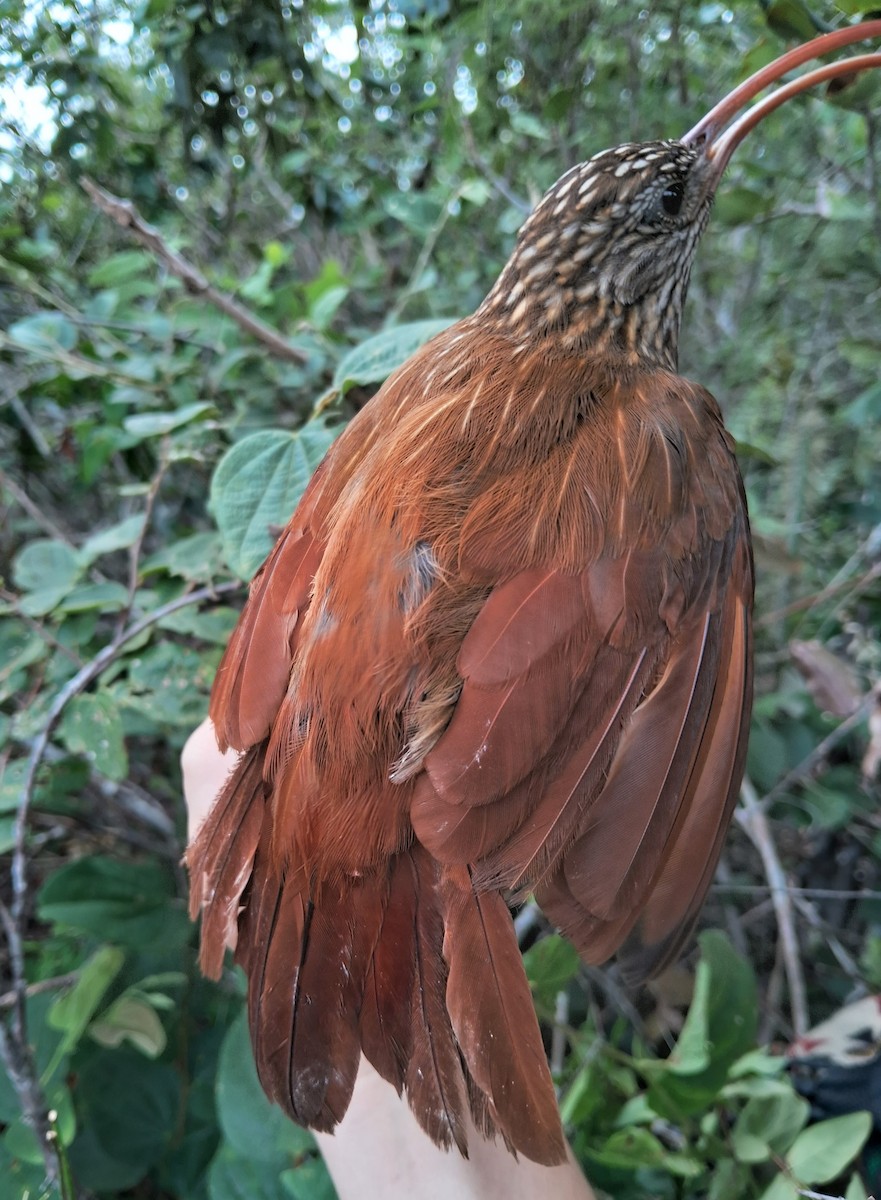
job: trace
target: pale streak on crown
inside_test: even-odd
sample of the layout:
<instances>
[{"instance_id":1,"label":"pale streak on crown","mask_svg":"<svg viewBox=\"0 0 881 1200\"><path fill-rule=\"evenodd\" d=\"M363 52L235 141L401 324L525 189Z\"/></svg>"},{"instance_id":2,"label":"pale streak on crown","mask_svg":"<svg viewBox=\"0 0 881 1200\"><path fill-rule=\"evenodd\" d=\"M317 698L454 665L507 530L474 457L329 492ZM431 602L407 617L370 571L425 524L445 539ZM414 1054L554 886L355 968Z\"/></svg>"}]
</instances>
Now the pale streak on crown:
<instances>
[{"instance_id":1,"label":"pale streak on crown","mask_svg":"<svg viewBox=\"0 0 881 1200\"><path fill-rule=\"evenodd\" d=\"M563 349L585 352L612 350L634 360L650 359L673 368L676 364L681 310L693 256L709 210L709 200L696 211L696 219L661 234L645 225L643 200L653 184L661 192L668 178L684 178L696 161L696 150L677 141L628 144L602 152L568 170L548 191L522 227L514 251L476 316L489 319L520 344L547 333ZM638 257L646 248L665 257L662 282L629 305L616 297L616 279L629 252Z\"/></svg>"}]
</instances>

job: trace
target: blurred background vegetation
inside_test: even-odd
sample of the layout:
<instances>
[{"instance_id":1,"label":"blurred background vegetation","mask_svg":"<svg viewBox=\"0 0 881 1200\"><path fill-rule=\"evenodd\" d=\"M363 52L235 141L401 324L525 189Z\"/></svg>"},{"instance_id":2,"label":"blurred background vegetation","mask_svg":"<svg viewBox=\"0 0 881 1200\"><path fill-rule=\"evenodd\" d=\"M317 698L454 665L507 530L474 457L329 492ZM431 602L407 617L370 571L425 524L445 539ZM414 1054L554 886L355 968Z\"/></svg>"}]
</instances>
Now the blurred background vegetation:
<instances>
[{"instance_id":1,"label":"blurred background vegetation","mask_svg":"<svg viewBox=\"0 0 881 1200\"><path fill-rule=\"evenodd\" d=\"M335 431L422 338L480 303L532 203L565 168L609 144L680 134L732 85L794 42L869 12L868 2L665 0L649 9L632 0L391 0L387 2L0 0L0 830L2 921L0 1168L3 1195L218 1199L331 1198L333 1191L309 1138L267 1107L249 1065L240 979L231 969L218 988L199 979L180 860L185 835L177 754L204 712L213 671L253 570ZM881 676L881 82L867 77L775 113L736 155L699 255L683 330L682 369L718 395L740 445L758 547L758 689L747 786L703 923L721 928L649 990L630 995L611 971L589 971L530 913L521 921L528 962L573 1145L595 1187L613 1198L793 1199L804 1186L864 1198L874 1175L870 1117L860 1113L813 1126L779 1055L793 1038L852 998L881 990L881 729L873 688ZM156 235L151 247L111 218L132 214L82 187L87 178L134 206ZM21 1106L52 1133L55 1184ZM217 304L231 298L266 328L255 335ZM182 283L170 251L196 269Z\"/></svg>"}]
</instances>

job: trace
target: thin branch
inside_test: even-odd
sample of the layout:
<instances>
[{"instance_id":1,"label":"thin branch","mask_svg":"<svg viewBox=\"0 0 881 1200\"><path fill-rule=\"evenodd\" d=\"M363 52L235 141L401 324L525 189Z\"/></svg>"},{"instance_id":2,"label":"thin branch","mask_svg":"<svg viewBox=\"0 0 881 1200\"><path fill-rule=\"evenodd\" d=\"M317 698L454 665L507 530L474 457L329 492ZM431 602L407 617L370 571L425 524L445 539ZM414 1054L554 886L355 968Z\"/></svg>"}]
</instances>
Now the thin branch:
<instances>
[{"instance_id":1,"label":"thin branch","mask_svg":"<svg viewBox=\"0 0 881 1200\"><path fill-rule=\"evenodd\" d=\"M775 800L787 793L793 786L805 783L819 765L824 762L832 750L859 725L866 720L877 702L877 697L870 691L860 706L825 737L802 761L779 780L759 801L764 810Z\"/></svg>"},{"instance_id":2,"label":"thin branch","mask_svg":"<svg viewBox=\"0 0 881 1200\"><path fill-rule=\"evenodd\" d=\"M847 951L827 921L822 918L813 904L803 897L795 896L794 900L797 907L813 928L817 929L826 940L830 950L844 973L850 978L853 983L862 984L864 980L864 976L857 963Z\"/></svg>"},{"instance_id":3,"label":"thin branch","mask_svg":"<svg viewBox=\"0 0 881 1200\"><path fill-rule=\"evenodd\" d=\"M763 806L750 779L745 777L741 788L740 805L736 811L736 818L759 852L771 891L788 985L793 1028L796 1037L803 1036L809 1027L809 1021L805 982L801 966L792 898L788 893L786 879Z\"/></svg>"},{"instance_id":4,"label":"thin branch","mask_svg":"<svg viewBox=\"0 0 881 1200\"><path fill-rule=\"evenodd\" d=\"M881 900L881 891L873 890L807 888L797 887L787 884L781 889L790 896L822 900ZM710 891L714 893L727 893L752 895L772 893L775 889L770 884L739 884L720 881L712 885Z\"/></svg>"},{"instance_id":5,"label":"thin branch","mask_svg":"<svg viewBox=\"0 0 881 1200\"><path fill-rule=\"evenodd\" d=\"M147 223L130 200L120 198L106 191L87 178L82 178L81 185L95 205L121 227L130 231L184 286L190 293L201 297L227 315L244 330L262 342L279 358L299 364L305 363L308 357L305 352L291 344L276 331L258 318L232 297L214 288L197 268L168 246L157 229Z\"/></svg>"},{"instance_id":6,"label":"thin branch","mask_svg":"<svg viewBox=\"0 0 881 1200\"><path fill-rule=\"evenodd\" d=\"M567 1030L569 1026L569 998L567 990L561 990L556 994L554 1019L551 1037L551 1050L549 1060L550 1070L553 1078L558 1079L562 1076L568 1039Z\"/></svg>"},{"instance_id":7,"label":"thin branch","mask_svg":"<svg viewBox=\"0 0 881 1200\"><path fill-rule=\"evenodd\" d=\"M4 1025L0 1021L0 1058L22 1104L22 1112L25 1120L35 1132L43 1157L47 1183L53 1185L58 1183L60 1168L52 1136L52 1127L43 1093L36 1078L30 1047L11 1038Z\"/></svg>"},{"instance_id":8,"label":"thin branch","mask_svg":"<svg viewBox=\"0 0 881 1200\"><path fill-rule=\"evenodd\" d=\"M12 903L10 908L0 904L0 917L6 933L12 979L11 1031L0 1025L0 1051L20 1101L25 1118L34 1131L42 1150L48 1176L53 1183L58 1178L58 1166L45 1102L28 1045L26 1009L27 989L23 944L28 892L26 836L29 812L38 771L48 750L51 734L71 700L84 691L118 656L125 645L178 609L238 590L241 585L234 581L196 590L158 607L116 634L112 641L79 670L57 694L32 745L16 812L12 861Z\"/></svg>"},{"instance_id":9,"label":"thin branch","mask_svg":"<svg viewBox=\"0 0 881 1200\"><path fill-rule=\"evenodd\" d=\"M456 189L444 205L434 225L427 235L407 282L387 316L385 323L387 327L394 325L412 296L416 292L421 278L427 267L442 232L453 213L453 207L461 195L460 189Z\"/></svg>"},{"instance_id":10,"label":"thin branch","mask_svg":"<svg viewBox=\"0 0 881 1200\"><path fill-rule=\"evenodd\" d=\"M167 437L162 440L159 463L148 490L142 524L133 545L129 549L129 577L126 601L117 619L117 635L131 618L140 577L140 560L144 542L152 517L156 501L161 485L169 466L170 443Z\"/></svg>"},{"instance_id":11,"label":"thin branch","mask_svg":"<svg viewBox=\"0 0 881 1200\"><path fill-rule=\"evenodd\" d=\"M66 533L34 503L23 489L4 469L0 466L0 484L24 510L45 534L52 538L63 542L72 548L74 544Z\"/></svg>"},{"instance_id":12,"label":"thin branch","mask_svg":"<svg viewBox=\"0 0 881 1200\"><path fill-rule=\"evenodd\" d=\"M831 583L819 591L795 600L774 611L763 614L755 622L757 628L771 627L785 617L812 610L831 598L842 593L858 593L881 576L881 563L876 563L856 580L846 579Z\"/></svg>"},{"instance_id":13,"label":"thin branch","mask_svg":"<svg viewBox=\"0 0 881 1200\"><path fill-rule=\"evenodd\" d=\"M53 636L51 632L45 626L22 610L18 596L4 588L0 586L0 599L10 607L18 619L26 625L51 648L65 657L77 667L82 666L82 660L76 653ZM6 674L6 669L0 669L0 679Z\"/></svg>"},{"instance_id":14,"label":"thin branch","mask_svg":"<svg viewBox=\"0 0 881 1200\"><path fill-rule=\"evenodd\" d=\"M464 136L469 159L483 174L487 180L504 199L515 208L527 216L532 210L533 206L529 201L517 194L506 180L493 171L485 158L479 150L470 125L466 119L463 123Z\"/></svg>"},{"instance_id":15,"label":"thin branch","mask_svg":"<svg viewBox=\"0 0 881 1200\"><path fill-rule=\"evenodd\" d=\"M65 974L40 980L27 986L26 993L28 998L56 990L60 990L70 987L78 981L80 975L80 971L73 971ZM10 1008L16 1003L16 994L13 990L0 995L0 1011Z\"/></svg>"}]
</instances>

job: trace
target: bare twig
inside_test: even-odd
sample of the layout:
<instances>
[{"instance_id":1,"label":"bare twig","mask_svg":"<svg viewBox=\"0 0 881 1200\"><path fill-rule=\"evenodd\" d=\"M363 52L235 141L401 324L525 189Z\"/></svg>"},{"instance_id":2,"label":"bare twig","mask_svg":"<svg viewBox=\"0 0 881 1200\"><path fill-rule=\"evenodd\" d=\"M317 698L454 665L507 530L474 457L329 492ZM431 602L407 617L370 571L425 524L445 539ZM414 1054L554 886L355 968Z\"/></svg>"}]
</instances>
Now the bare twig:
<instances>
[{"instance_id":1,"label":"bare twig","mask_svg":"<svg viewBox=\"0 0 881 1200\"><path fill-rule=\"evenodd\" d=\"M434 225L429 232L417 258L408 280L386 318L385 325L390 327L396 323L409 300L416 290L442 232L453 213L453 208L462 193L457 188L445 204Z\"/></svg>"},{"instance_id":2,"label":"bare twig","mask_svg":"<svg viewBox=\"0 0 881 1200\"><path fill-rule=\"evenodd\" d=\"M771 627L785 617L814 609L829 599L842 593L857 594L881 576L881 562L875 564L856 580L846 579L831 583L819 591L795 600L778 609L764 614L755 621L756 628Z\"/></svg>"},{"instance_id":3,"label":"bare twig","mask_svg":"<svg viewBox=\"0 0 881 1200\"><path fill-rule=\"evenodd\" d=\"M479 150L469 123L464 120L463 125L465 141L469 159L482 173L495 190L511 205L526 215L532 211L532 204L527 200L516 193L507 181L493 170Z\"/></svg>"},{"instance_id":4,"label":"bare twig","mask_svg":"<svg viewBox=\"0 0 881 1200\"><path fill-rule=\"evenodd\" d=\"M564 989L556 994L554 1020L551 1038L551 1050L549 1062L552 1077L559 1079L562 1075L568 1038L567 1032L569 1021L569 999L568 994Z\"/></svg>"},{"instance_id":5,"label":"bare twig","mask_svg":"<svg viewBox=\"0 0 881 1200\"><path fill-rule=\"evenodd\" d=\"M806 888L792 886L787 884L781 889L791 896L822 900L881 900L881 891L875 890ZM717 893L727 893L753 895L771 893L774 889L768 884L736 884L722 881L714 883L710 890Z\"/></svg>"},{"instance_id":6,"label":"bare twig","mask_svg":"<svg viewBox=\"0 0 881 1200\"><path fill-rule=\"evenodd\" d=\"M877 702L874 692L869 692L860 707L831 731L802 761L779 780L758 802L765 809L775 800L786 794L794 786L806 782L817 767L825 761L831 751L847 736L868 717Z\"/></svg>"},{"instance_id":7,"label":"bare twig","mask_svg":"<svg viewBox=\"0 0 881 1200\"><path fill-rule=\"evenodd\" d=\"M730 940L739 954L745 958L748 958L749 950L744 930L734 905L730 903L723 903L723 910ZM723 853L717 867L717 877L720 882L720 890L724 892L731 881L731 872L727 859Z\"/></svg>"},{"instance_id":8,"label":"bare twig","mask_svg":"<svg viewBox=\"0 0 881 1200\"><path fill-rule=\"evenodd\" d=\"M48 1115L48 1107L37 1072L32 1050L27 1037L26 999L27 992L23 974L24 970L22 938L11 913L5 904L0 904L0 918L5 930L9 947L10 964L13 974L10 1029L0 1020L0 1057L16 1092L24 1119L36 1136L43 1157L47 1181L51 1185L59 1179L60 1165Z\"/></svg>"},{"instance_id":9,"label":"bare twig","mask_svg":"<svg viewBox=\"0 0 881 1200\"><path fill-rule=\"evenodd\" d=\"M817 911L816 907L803 897L795 896L794 901L797 907L811 926L818 930L826 940L833 955L844 973L850 978L853 983L862 984L864 978L863 973L854 959L847 951L831 927L829 922L823 919Z\"/></svg>"},{"instance_id":10,"label":"bare twig","mask_svg":"<svg viewBox=\"0 0 881 1200\"><path fill-rule=\"evenodd\" d=\"M117 618L117 634L119 634L131 618L140 577L140 561L144 540L149 527L159 490L169 465L169 441L165 437L162 442L158 466L149 486L141 527L133 544L129 549L129 577L126 601Z\"/></svg>"},{"instance_id":11,"label":"bare twig","mask_svg":"<svg viewBox=\"0 0 881 1200\"><path fill-rule=\"evenodd\" d=\"M28 998L51 991L65 989L76 983L81 972L75 971L58 976L47 978L28 985L26 989L26 994ZM16 994L13 990L0 995L0 1010L11 1008L15 1003Z\"/></svg>"},{"instance_id":12,"label":"bare twig","mask_svg":"<svg viewBox=\"0 0 881 1200\"><path fill-rule=\"evenodd\" d=\"M189 292L201 297L227 315L244 330L262 342L279 358L300 364L307 361L307 353L291 344L276 331L262 321L233 298L213 287L201 272L166 243L157 229L146 222L131 200L120 198L108 192L87 178L82 178L81 185L96 206L123 228L131 230L136 239L161 261L168 271L181 281Z\"/></svg>"},{"instance_id":13,"label":"bare twig","mask_svg":"<svg viewBox=\"0 0 881 1200\"><path fill-rule=\"evenodd\" d=\"M52 538L63 542L69 546L73 546L71 539L55 522L40 509L21 487L4 469L0 466L0 484L31 518L45 534Z\"/></svg>"},{"instance_id":14,"label":"bare twig","mask_svg":"<svg viewBox=\"0 0 881 1200\"><path fill-rule=\"evenodd\" d=\"M77 666L82 665L82 660L76 653L53 636L50 630L41 623L23 611L17 595L0 586L0 600L9 605L14 612L17 618L25 624L50 647L65 657ZM9 668L0 669L0 679L6 674Z\"/></svg>"},{"instance_id":15,"label":"bare twig","mask_svg":"<svg viewBox=\"0 0 881 1200\"><path fill-rule=\"evenodd\" d=\"M788 892L786 879L763 806L750 779L745 777L741 788L740 805L736 811L736 818L759 852L770 888L781 942L781 948L788 985L793 1028L796 1037L802 1036L809 1027L809 1022L805 983L801 966L792 899Z\"/></svg>"}]
</instances>

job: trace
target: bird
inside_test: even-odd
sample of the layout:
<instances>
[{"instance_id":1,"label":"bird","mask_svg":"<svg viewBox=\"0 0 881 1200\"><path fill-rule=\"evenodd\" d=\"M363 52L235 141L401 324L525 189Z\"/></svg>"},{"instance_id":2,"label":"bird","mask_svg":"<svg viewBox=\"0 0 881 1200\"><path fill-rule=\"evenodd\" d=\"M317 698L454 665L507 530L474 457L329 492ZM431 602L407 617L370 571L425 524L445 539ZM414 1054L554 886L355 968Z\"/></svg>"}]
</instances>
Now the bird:
<instances>
[{"instance_id":1,"label":"bird","mask_svg":"<svg viewBox=\"0 0 881 1200\"><path fill-rule=\"evenodd\" d=\"M200 966L217 978L230 940L248 977L248 1015L258 1075L267 1094L301 1125L332 1132L346 1113L362 1053L401 1095L435 1143L468 1154L468 1127L541 1164L559 1163L567 1153L555 1095L509 905L530 894L590 964L617 957L627 978L646 979L674 959L692 931L723 843L744 770L752 694L753 567L746 499L731 437L711 393L677 373L678 335L691 266L723 171L737 143L774 107L818 81L881 65L881 55L862 55L814 69L737 114L767 86L812 58L881 32L878 20L836 31L789 52L735 89L682 138L619 145L568 170L527 218L507 263L478 310L433 338L396 371L336 439L255 579L214 681L210 710L220 748L239 751L237 763L188 853L191 916L202 914Z\"/></svg>"}]
</instances>

